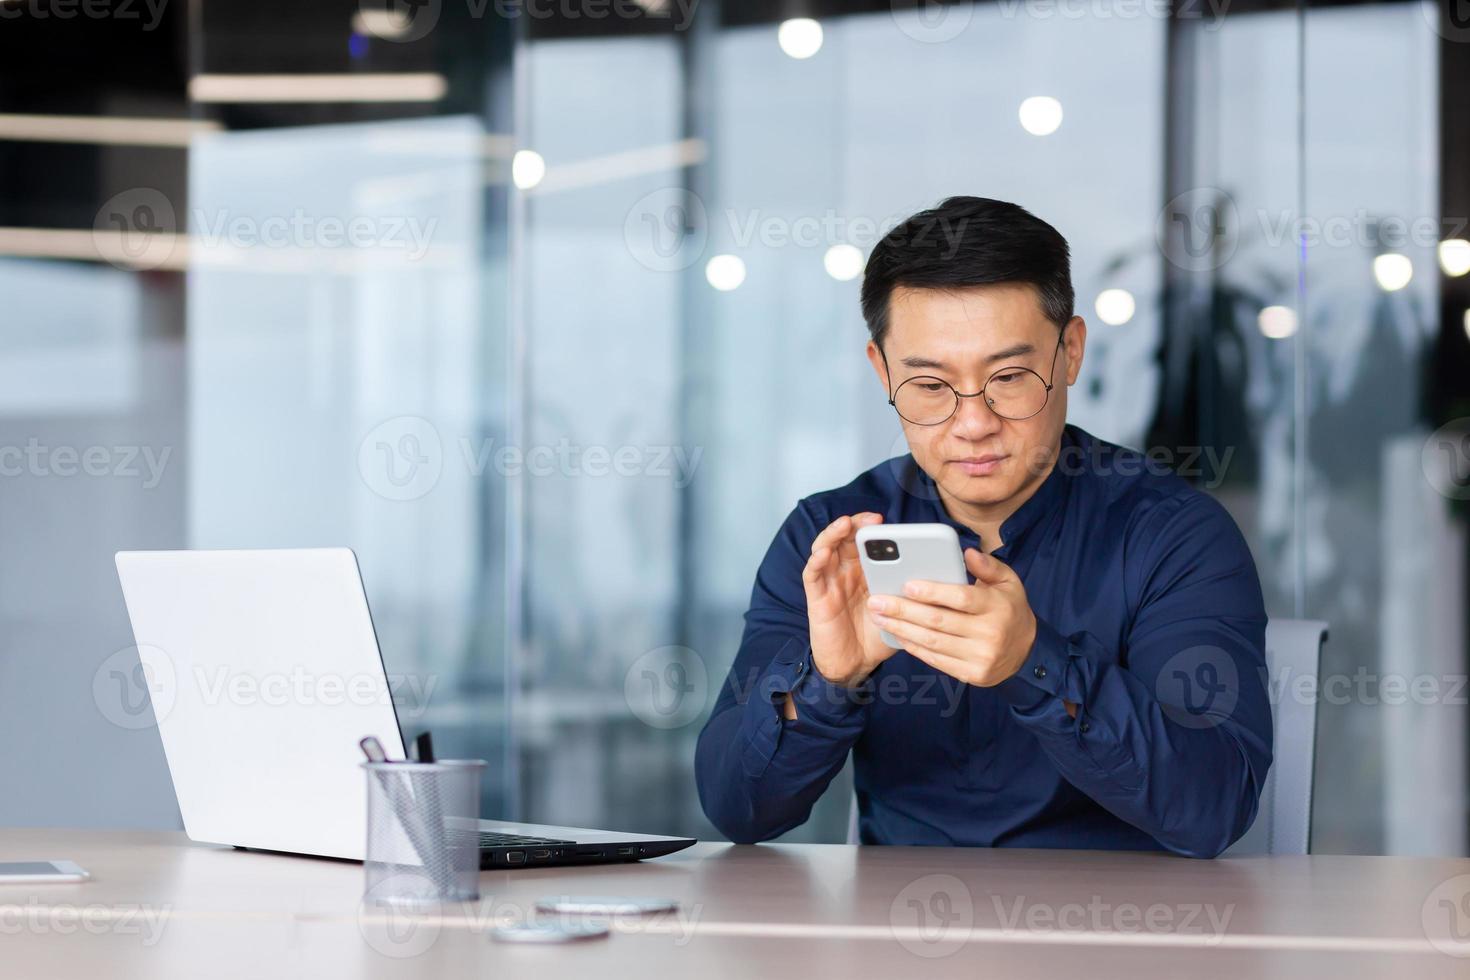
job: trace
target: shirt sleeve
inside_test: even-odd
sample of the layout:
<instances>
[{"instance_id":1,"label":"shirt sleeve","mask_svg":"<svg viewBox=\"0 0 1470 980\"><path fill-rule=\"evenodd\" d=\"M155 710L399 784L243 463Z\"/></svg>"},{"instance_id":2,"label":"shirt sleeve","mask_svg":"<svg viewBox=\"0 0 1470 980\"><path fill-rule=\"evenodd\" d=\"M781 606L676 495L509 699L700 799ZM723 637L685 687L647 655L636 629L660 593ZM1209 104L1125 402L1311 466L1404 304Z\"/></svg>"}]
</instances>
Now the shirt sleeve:
<instances>
[{"instance_id":1,"label":"shirt sleeve","mask_svg":"<svg viewBox=\"0 0 1470 980\"><path fill-rule=\"evenodd\" d=\"M802 573L813 539L825 524L804 500L784 522L758 570L738 655L698 741L695 764L697 786L704 811L714 825L736 844L769 840L807 821L812 807L843 764L865 724L872 699L871 680L851 690L829 683L812 665ZM785 720L780 707L788 692L797 704L797 719Z\"/></svg>"},{"instance_id":2,"label":"shirt sleeve","mask_svg":"<svg viewBox=\"0 0 1470 980\"><path fill-rule=\"evenodd\" d=\"M1192 857L1214 857L1243 835L1253 821L1272 756L1272 715L1265 683L1264 634L1266 619L1258 575L1245 541L1225 509L1204 493L1192 492L1161 503L1135 524L1124 566L1125 591L1136 608L1121 650L1109 650L1088 631L1064 635L1040 620L1033 649L1019 671L999 686L1015 717L1037 737L1044 751L1067 779L1115 815L1146 832L1170 850ZM1064 700L1078 705L1075 719L1068 714Z\"/></svg>"}]
</instances>

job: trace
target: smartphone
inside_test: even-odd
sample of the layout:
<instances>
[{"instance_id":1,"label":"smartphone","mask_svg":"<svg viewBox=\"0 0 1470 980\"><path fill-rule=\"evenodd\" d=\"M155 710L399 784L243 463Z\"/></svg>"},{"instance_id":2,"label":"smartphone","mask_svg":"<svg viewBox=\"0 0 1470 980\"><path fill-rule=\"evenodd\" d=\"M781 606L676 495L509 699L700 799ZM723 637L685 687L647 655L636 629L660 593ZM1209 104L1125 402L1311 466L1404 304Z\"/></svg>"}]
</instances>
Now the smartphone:
<instances>
[{"instance_id":1,"label":"smartphone","mask_svg":"<svg viewBox=\"0 0 1470 980\"><path fill-rule=\"evenodd\" d=\"M869 525L858 529L856 539L861 564L870 594L901 596L905 584L912 580L926 580L952 584L965 584L969 582L957 533L950 525L937 523ZM902 649L904 642L885 631L879 630L883 642L895 649Z\"/></svg>"},{"instance_id":2,"label":"smartphone","mask_svg":"<svg viewBox=\"0 0 1470 980\"><path fill-rule=\"evenodd\" d=\"M0 886L11 883L72 882L86 881L90 874L72 861L56 861L0 862Z\"/></svg>"}]
</instances>

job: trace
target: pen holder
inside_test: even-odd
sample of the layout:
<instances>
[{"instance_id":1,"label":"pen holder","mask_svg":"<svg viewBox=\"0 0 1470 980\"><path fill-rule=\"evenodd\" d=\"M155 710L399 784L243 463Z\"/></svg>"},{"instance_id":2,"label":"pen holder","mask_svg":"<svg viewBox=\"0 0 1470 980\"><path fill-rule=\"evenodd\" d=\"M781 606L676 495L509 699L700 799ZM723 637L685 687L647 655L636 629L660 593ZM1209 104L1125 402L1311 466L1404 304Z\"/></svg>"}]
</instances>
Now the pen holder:
<instances>
[{"instance_id":1,"label":"pen holder","mask_svg":"<svg viewBox=\"0 0 1470 980\"><path fill-rule=\"evenodd\" d=\"M367 837L365 855L365 894L371 901L395 905L429 905L478 899L479 868L478 819L481 775L487 764L480 760L445 760L432 763L387 762L363 764L367 780Z\"/></svg>"}]
</instances>

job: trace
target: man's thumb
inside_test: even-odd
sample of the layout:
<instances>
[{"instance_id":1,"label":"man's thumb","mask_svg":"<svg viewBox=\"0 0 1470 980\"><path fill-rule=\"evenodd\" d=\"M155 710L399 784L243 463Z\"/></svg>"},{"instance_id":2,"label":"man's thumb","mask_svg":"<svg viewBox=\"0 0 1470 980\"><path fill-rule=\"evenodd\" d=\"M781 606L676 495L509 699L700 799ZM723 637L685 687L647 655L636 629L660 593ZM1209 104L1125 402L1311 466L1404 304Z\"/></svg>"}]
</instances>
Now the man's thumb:
<instances>
[{"instance_id":1,"label":"man's thumb","mask_svg":"<svg viewBox=\"0 0 1470 980\"><path fill-rule=\"evenodd\" d=\"M1013 574L1010 568L998 559L972 548L965 551L966 566L977 581L992 585L998 585L1008 581Z\"/></svg>"}]
</instances>

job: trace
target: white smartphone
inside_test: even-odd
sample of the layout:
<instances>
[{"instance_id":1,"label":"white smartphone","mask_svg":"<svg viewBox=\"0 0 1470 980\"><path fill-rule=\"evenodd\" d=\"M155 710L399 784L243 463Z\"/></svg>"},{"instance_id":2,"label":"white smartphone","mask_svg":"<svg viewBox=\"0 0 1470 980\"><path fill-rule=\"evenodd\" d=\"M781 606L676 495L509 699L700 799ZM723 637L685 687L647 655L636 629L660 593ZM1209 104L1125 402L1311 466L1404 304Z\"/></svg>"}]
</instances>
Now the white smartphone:
<instances>
[{"instance_id":1,"label":"white smartphone","mask_svg":"<svg viewBox=\"0 0 1470 980\"><path fill-rule=\"evenodd\" d=\"M73 862L63 860L52 861L0 862L0 886L11 883L74 882L87 880L90 876L88 872Z\"/></svg>"},{"instance_id":2,"label":"white smartphone","mask_svg":"<svg viewBox=\"0 0 1470 980\"><path fill-rule=\"evenodd\" d=\"M968 578L957 533L950 525L937 523L869 525L858 529L855 540L870 595L902 595L903 586L910 580L926 580L954 584L968 584ZM904 642L880 629L881 640L894 649L902 649Z\"/></svg>"}]
</instances>

